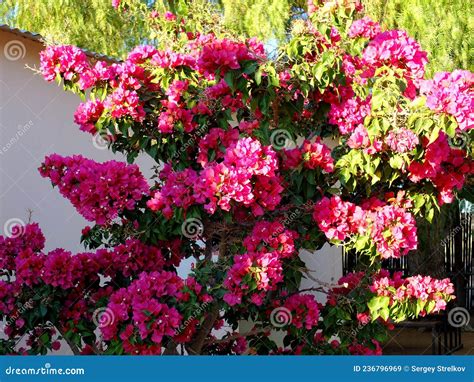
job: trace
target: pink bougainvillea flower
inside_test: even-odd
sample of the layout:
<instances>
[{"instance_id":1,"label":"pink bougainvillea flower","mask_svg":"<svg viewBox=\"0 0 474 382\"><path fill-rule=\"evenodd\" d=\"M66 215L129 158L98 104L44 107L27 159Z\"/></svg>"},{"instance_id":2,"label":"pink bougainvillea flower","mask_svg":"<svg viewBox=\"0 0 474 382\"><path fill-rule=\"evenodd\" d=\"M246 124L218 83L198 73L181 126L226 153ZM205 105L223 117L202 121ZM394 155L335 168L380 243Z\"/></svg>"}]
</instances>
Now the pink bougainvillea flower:
<instances>
[{"instance_id":1,"label":"pink bougainvillea flower","mask_svg":"<svg viewBox=\"0 0 474 382\"><path fill-rule=\"evenodd\" d=\"M79 155L70 157L63 157L54 153L46 158L39 170L41 175L49 178L53 184L58 187L62 195L68 198L81 215L89 221L94 221L98 224L103 225L108 223L119 215L123 210L131 210L135 207L135 203L148 194L149 189L146 181L136 165L127 165L121 162L111 161L100 163L85 158Z\"/></svg>"}]
</instances>

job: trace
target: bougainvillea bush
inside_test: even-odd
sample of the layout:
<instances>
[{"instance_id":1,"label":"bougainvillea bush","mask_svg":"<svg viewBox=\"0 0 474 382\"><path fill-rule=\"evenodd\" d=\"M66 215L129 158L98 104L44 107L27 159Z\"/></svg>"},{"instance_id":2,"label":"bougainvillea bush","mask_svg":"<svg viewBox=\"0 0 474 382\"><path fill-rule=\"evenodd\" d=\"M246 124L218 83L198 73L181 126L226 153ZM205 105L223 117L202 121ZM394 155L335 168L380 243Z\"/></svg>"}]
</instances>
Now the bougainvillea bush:
<instances>
[{"instance_id":1,"label":"bougainvillea bush","mask_svg":"<svg viewBox=\"0 0 474 382\"><path fill-rule=\"evenodd\" d=\"M474 74L463 70L436 74L433 79L425 79L426 52L402 30L384 31L364 14L357 1L308 1L307 18L295 22L290 36L278 55L267 56L264 46L255 39L244 40L209 32L200 21L186 15L185 1L171 13L154 11L147 17L163 41L162 46L137 46L123 63L91 62L83 51L73 46L48 46L41 54L41 71L46 81L56 81L84 98L73 117L81 129L107 142L111 150L125 154L129 164L113 161L98 163L78 155L66 157L51 153L38 170L92 225L83 229L82 240L88 252L73 254L62 249L44 253L44 236L36 223L17 228L0 240L0 259L4 278L0 282L0 313L6 321L1 353L42 354L68 345L75 354L381 354L381 344L396 322L443 311L455 295L451 282L420 275L405 278L382 268L382 260L409 256L417 247L417 221L435 219L440 205L451 202L470 181L474 168L472 157ZM313 283L312 289L300 290L301 279L311 277L299 254L301 249L314 251L328 243L358 254L358 269L333 285ZM133 160L142 152L156 160L156 177L146 180ZM189 276L182 278L176 270L186 258L194 258ZM120 11L127 12L127 2L114 2ZM318 302L315 291L327 297ZM241 321L251 328L243 331Z\"/></svg>"}]
</instances>

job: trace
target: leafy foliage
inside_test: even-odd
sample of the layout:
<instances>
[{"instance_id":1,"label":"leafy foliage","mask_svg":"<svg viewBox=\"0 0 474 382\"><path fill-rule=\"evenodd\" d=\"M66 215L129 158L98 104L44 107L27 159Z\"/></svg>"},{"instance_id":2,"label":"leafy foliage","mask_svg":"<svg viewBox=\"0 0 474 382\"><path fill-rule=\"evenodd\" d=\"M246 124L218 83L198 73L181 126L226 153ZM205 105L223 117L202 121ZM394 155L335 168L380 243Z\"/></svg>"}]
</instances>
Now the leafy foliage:
<instances>
[{"instance_id":1,"label":"leafy foliage","mask_svg":"<svg viewBox=\"0 0 474 382\"><path fill-rule=\"evenodd\" d=\"M474 64L472 60L472 53L474 49L474 38L473 21L474 7L472 3L461 0L442 0L433 2L428 0L366 0L364 4L369 15L378 20L387 28L404 29L419 42L428 53L429 61L427 68L427 75L431 76L437 71L451 71L457 68L462 68L472 71L474 70Z\"/></svg>"}]
</instances>

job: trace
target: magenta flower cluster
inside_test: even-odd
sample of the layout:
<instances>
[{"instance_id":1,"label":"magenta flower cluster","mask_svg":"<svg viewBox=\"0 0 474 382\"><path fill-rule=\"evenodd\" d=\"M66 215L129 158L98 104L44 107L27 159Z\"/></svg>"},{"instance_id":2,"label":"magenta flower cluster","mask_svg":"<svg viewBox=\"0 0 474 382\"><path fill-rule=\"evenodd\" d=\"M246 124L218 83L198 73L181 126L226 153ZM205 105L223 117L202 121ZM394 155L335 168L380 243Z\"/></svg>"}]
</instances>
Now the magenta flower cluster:
<instances>
[{"instance_id":1,"label":"magenta flower cluster","mask_svg":"<svg viewBox=\"0 0 474 382\"><path fill-rule=\"evenodd\" d=\"M219 69L222 74L231 69L240 69L240 62L248 60L255 60L265 57L264 46L255 40L249 40L247 44L237 42L227 39L218 40L213 35L203 36L200 42L203 46L197 61L197 65L200 71L206 76L214 76L215 72Z\"/></svg>"},{"instance_id":2,"label":"magenta flower cluster","mask_svg":"<svg viewBox=\"0 0 474 382\"><path fill-rule=\"evenodd\" d=\"M394 68L398 68L405 71L404 76L408 83L405 95L410 98L414 98L416 94L415 90L424 76L425 70L425 66L428 62L427 57L427 53L423 51L418 43L413 39L409 37L405 31L395 30L391 30L380 33L370 42L363 52L362 56L365 63L369 68L374 69L386 65Z\"/></svg>"},{"instance_id":3,"label":"magenta flower cluster","mask_svg":"<svg viewBox=\"0 0 474 382\"><path fill-rule=\"evenodd\" d=\"M305 140L301 146L290 150L285 150L285 158L283 165L287 168L297 168L302 164L303 168L312 169L320 168L329 173L334 171L334 161L331 155L331 151L324 143L323 144L318 136L313 142Z\"/></svg>"},{"instance_id":4,"label":"magenta flower cluster","mask_svg":"<svg viewBox=\"0 0 474 382\"><path fill-rule=\"evenodd\" d=\"M348 98L339 103L337 102L332 103L328 115L329 123L337 125L341 134L348 134L354 131L358 126L363 125L364 119L370 112L370 97L364 100L360 99L358 96L353 98Z\"/></svg>"},{"instance_id":5,"label":"magenta flower cluster","mask_svg":"<svg viewBox=\"0 0 474 382\"><path fill-rule=\"evenodd\" d=\"M40 53L40 69L44 77L48 81L54 81L59 76L63 77L66 80L80 79L90 68L86 54L81 50L74 46L66 45L64 46L50 46Z\"/></svg>"},{"instance_id":6,"label":"magenta flower cluster","mask_svg":"<svg viewBox=\"0 0 474 382\"><path fill-rule=\"evenodd\" d=\"M100 225L108 224L124 210L131 210L135 208L135 204L148 194L149 188L145 179L136 165L127 165L123 162L111 161L101 163L79 156L63 157L54 153L46 158L39 170L42 176L50 178L53 185L58 187L62 195L69 200L81 215L89 221L94 221Z\"/></svg>"},{"instance_id":7,"label":"magenta flower cluster","mask_svg":"<svg viewBox=\"0 0 474 382\"><path fill-rule=\"evenodd\" d=\"M378 35L381 31L380 25L369 17L365 15L362 19L354 20L350 27L348 31L348 36L351 38L363 37L364 38L372 39Z\"/></svg>"},{"instance_id":8,"label":"magenta flower cluster","mask_svg":"<svg viewBox=\"0 0 474 382\"><path fill-rule=\"evenodd\" d=\"M367 203L361 207L347 201L343 201L338 195L330 198L325 197L315 205L313 216L319 227L328 239L338 242L351 237L359 237L369 235L377 253L383 258L399 257L417 248L417 238L416 223L413 215L400 205L388 204L378 200Z\"/></svg>"},{"instance_id":9,"label":"magenta flower cluster","mask_svg":"<svg viewBox=\"0 0 474 382\"><path fill-rule=\"evenodd\" d=\"M437 74L433 80L423 80L428 55L404 31L382 31L380 25L367 17L359 18L360 0L326 1L308 0L308 18L296 27L282 63L266 58L264 45L255 39L233 40L195 31L180 12L149 12L146 20L155 31L163 27L175 50L139 45L121 62L89 61L86 53L73 46L48 47L41 54L41 71L47 81L63 81L65 88L88 99L77 107L73 118L83 132L107 134L112 149L125 153L147 152L162 167L152 191L137 166L113 161L99 163L77 156L50 155L39 169L85 218L99 226L83 230L83 240L92 246L103 242L97 251L76 254L60 249L44 253L44 237L36 224L21 227L21 236L0 238L0 263L5 277L0 282L0 313L13 316L33 291L47 294L48 303L30 316L44 316L69 338L76 339L82 353L157 354L172 352L234 354L269 352L262 347L277 309L289 314L283 349L272 348L271 353L381 354L379 336L403 315L411 316L444 310L454 294L451 282L420 276L407 278L373 270L384 259L398 258L417 248L417 232L414 215L430 216L432 204L419 206L419 198L438 197L439 204L452 201L474 169L468 150L455 148L447 132L465 139L473 124L473 73L462 71ZM355 250L375 265L366 271L344 276L329 293L325 308L311 294L302 294L292 282L303 276L305 268L298 256L299 246L315 248L327 242ZM42 329L21 318L8 325L5 332L11 341ZM204 226L198 238L183 240L179 225L188 217L200 217ZM274 129L288 129L298 142L293 149L270 147ZM400 117L392 128L391 98L384 99L384 87L393 85L400 113L409 112L406 125ZM257 318L249 335L224 328L248 317ZM194 256L197 261L186 281L176 273L182 259ZM411 117L419 113L442 129L431 133ZM294 220L277 221L301 203L310 207ZM390 301L390 306L374 319L372 301ZM112 317L106 325L97 325L96 309ZM26 342L35 352L41 345L32 336ZM113 0L113 5L125 11L129 5ZM334 149L322 137L334 137ZM48 349L57 350L58 342L52 342ZM227 241L227 231L238 237ZM102 335L92 336L97 326Z\"/></svg>"},{"instance_id":10,"label":"magenta flower cluster","mask_svg":"<svg viewBox=\"0 0 474 382\"><path fill-rule=\"evenodd\" d=\"M106 341L119 337L123 342L124 351L131 354L152 354L160 347L165 336L173 336L181 323L182 316L176 308L167 304L165 300L182 299L183 280L174 273L164 271L158 272L143 273L127 288L120 289L111 295L107 307L115 319L111 325L104 326L101 330ZM156 346L150 347L145 341L147 340ZM125 324L123 331L119 332L119 328Z\"/></svg>"},{"instance_id":11,"label":"magenta flower cluster","mask_svg":"<svg viewBox=\"0 0 474 382\"><path fill-rule=\"evenodd\" d=\"M112 323L101 328L102 334L106 340L121 339L124 350L129 354L161 354L164 339L173 337L178 341L184 340L186 342L190 340L190 332L186 337L178 336L180 327L184 317L176 307L177 303L188 301L192 294L198 303L209 303L213 300L194 279L190 277L186 280L182 279L173 272L163 271L155 271L153 272L144 272L126 288L121 288L111 295L107 308L115 319Z\"/></svg>"},{"instance_id":12,"label":"magenta flower cluster","mask_svg":"<svg viewBox=\"0 0 474 382\"><path fill-rule=\"evenodd\" d=\"M107 114L111 117L116 119L128 117L135 121L142 122L145 117L145 113L137 92L141 88L145 87L150 90L156 90L156 84L152 84L144 69L140 66L135 64L133 60L129 60L123 63L109 65L103 61L99 61L93 66L88 62L87 57L80 49L70 46L48 46L41 54L41 70L44 77L47 81L53 81L59 76L69 81L77 81L80 90L86 90L92 87L106 85L113 90L105 100L93 99L79 105L74 116L75 122L80 125L81 130L94 134L97 130L94 125L101 117Z\"/></svg>"},{"instance_id":13,"label":"magenta flower cluster","mask_svg":"<svg viewBox=\"0 0 474 382\"><path fill-rule=\"evenodd\" d=\"M464 70L456 70L451 73L447 72L436 73L432 80L423 80L419 91L427 97L426 105L435 112L448 114L454 117L458 124L458 129L462 131L467 131L474 128L474 73Z\"/></svg>"},{"instance_id":14,"label":"magenta flower cluster","mask_svg":"<svg viewBox=\"0 0 474 382\"><path fill-rule=\"evenodd\" d=\"M18 233L10 237L0 235L0 268L9 270L14 268L15 258L18 254L27 249L31 249L34 253L43 250L45 243L45 238L38 224L34 223L32 224L28 224L24 226L19 225L12 228Z\"/></svg>"},{"instance_id":15,"label":"magenta flower cluster","mask_svg":"<svg viewBox=\"0 0 474 382\"><path fill-rule=\"evenodd\" d=\"M94 100L92 101L88 101L79 105L74 114L74 122L80 126L80 130L93 134L97 133L95 125L100 118L104 110L104 104L99 100Z\"/></svg>"},{"instance_id":16,"label":"magenta flower cluster","mask_svg":"<svg viewBox=\"0 0 474 382\"><path fill-rule=\"evenodd\" d=\"M295 246L295 241L298 237L297 233L291 230L286 229L281 223L277 222L260 221L256 223L251 234L245 238L243 244L247 251L245 254L234 256L233 264L227 274L223 286L229 291L224 296L224 300L228 304L232 306L242 303L243 296L247 296L252 303L259 306L263 303L268 291L276 289L278 283L283 282L283 274L282 261L295 255L296 251Z\"/></svg>"},{"instance_id":17,"label":"magenta flower cluster","mask_svg":"<svg viewBox=\"0 0 474 382\"><path fill-rule=\"evenodd\" d=\"M206 211L212 215L218 207L225 211L230 211L232 202L250 208L255 216L261 216L265 210L273 210L281 200L280 194L283 190L280 178L277 173L278 167L277 155L270 146L262 146L260 142L249 137L237 140L237 135L231 132L230 136L213 129L200 146L200 163L205 167L199 172L189 169L174 173L169 165L165 167L159 177L164 181L162 185L147 204L152 211L161 211L168 219L172 217L175 208L181 208L185 210L194 204L203 204ZM222 156L217 155L216 159L222 158L221 162L213 161L208 163L207 152L210 148L217 149L216 144L222 139L221 143L229 142L229 146Z\"/></svg>"},{"instance_id":18,"label":"magenta flower cluster","mask_svg":"<svg viewBox=\"0 0 474 382\"><path fill-rule=\"evenodd\" d=\"M375 293L379 296L386 296L390 297L390 302L391 306L394 302L402 303L411 302L415 303L419 300L423 302L424 307L421 314L423 316L428 313L435 313L445 309L447 300L453 298L454 289L453 285L448 278L440 280L425 276L417 275L403 279L401 272L396 272L392 277L387 270L381 270L379 274L375 276L372 284L369 288L371 292ZM433 305L431 310L427 311L430 302Z\"/></svg>"},{"instance_id":19,"label":"magenta flower cluster","mask_svg":"<svg viewBox=\"0 0 474 382\"><path fill-rule=\"evenodd\" d=\"M376 247L377 252L384 258L397 258L408 253L408 252L417 248L417 234L416 223L413 215L402 208L398 206L386 205L370 210L367 214L370 225L370 235L372 240Z\"/></svg>"},{"instance_id":20,"label":"magenta flower cluster","mask_svg":"<svg viewBox=\"0 0 474 382\"><path fill-rule=\"evenodd\" d=\"M404 128L400 128L395 130L390 130L384 140L386 144L393 152L404 153L408 152L412 150L419 144L419 140L417 135L410 130Z\"/></svg>"},{"instance_id":21,"label":"magenta flower cluster","mask_svg":"<svg viewBox=\"0 0 474 382\"><path fill-rule=\"evenodd\" d=\"M463 187L466 177L474 171L474 165L473 161L465 158L465 150L450 147L447 135L441 131L438 138L434 142L430 143L427 137L423 138L424 156L421 162L417 161L412 161L408 168L409 178L413 182L417 183L425 179L429 180L437 189L439 193L438 198L439 205L453 202L455 189L459 190Z\"/></svg>"},{"instance_id":22,"label":"magenta flower cluster","mask_svg":"<svg viewBox=\"0 0 474 382\"><path fill-rule=\"evenodd\" d=\"M145 245L138 240L130 239L125 242L110 249L100 249L93 253L80 253L75 255L62 249L53 250L46 254L42 253L44 246L44 236L36 223L26 225L21 236L11 238L0 236L0 262L2 269L15 276L15 284L23 283L31 287L41 283L64 289L76 287L99 280L98 274L108 277L129 277L146 270L160 270L165 266L166 261L159 248Z\"/></svg>"},{"instance_id":23,"label":"magenta flower cluster","mask_svg":"<svg viewBox=\"0 0 474 382\"><path fill-rule=\"evenodd\" d=\"M310 330L318 325L320 307L314 295L306 294L294 294L286 299L283 305L290 313L291 317L291 325L299 329L305 328L304 329Z\"/></svg>"},{"instance_id":24,"label":"magenta flower cluster","mask_svg":"<svg viewBox=\"0 0 474 382\"><path fill-rule=\"evenodd\" d=\"M107 117L118 120L124 119L141 123L146 117L143 103L140 99L140 92L146 91L151 92L163 91L166 97L160 101L162 109L157 122L157 129L164 134L172 133L178 126L189 132L193 131L197 125L194 119L195 115L209 112L205 102L200 102L197 106L188 108L183 96L188 90L188 82L179 80L174 81L164 90L160 85L152 73L144 68L143 64L164 68L188 67L199 72L204 77L212 80L217 69L223 74L229 70L240 68L240 62L248 60L261 60L265 55L263 45L254 39L250 39L245 43L237 42L226 39L220 40L211 34L199 36L188 44L189 54L185 54L168 51L158 51L153 46L142 45L135 48L123 63L114 63L110 65L103 61L99 61L93 66L88 62L86 54L76 47L70 46L48 46L41 54L41 71L47 82L60 78L77 83L80 90L86 90L93 87L109 88L109 94L104 100L92 99L80 105L75 114L75 121L82 130L93 134L98 131L95 125L100 119ZM242 105L239 100L234 100L227 85L222 81L220 87L223 92L215 94L214 97L221 97L223 106Z\"/></svg>"},{"instance_id":25,"label":"magenta flower cluster","mask_svg":"<svg viewBox=\"0 0 474 382\"><path fill-rule=\"evenodd\" d=\"M176 309L170 307L159 299L174 298L182 302L187 301L193 296L203 303L210 303L212 299L195 279L189 278L184 281L174 273L163 271L166 261L159 248L146 245L135 239L129 239L124 243L110 249L100 249L93 253L85 253L73 254L62 249L53 250L46 254L42 252L44 245L44 237L37 224L29 224L24 227L21 236L11 238L0 236L0 261L3 271L8 273L11 281L0 281L0 313L12 316L20 303L19 292L24 284L34 289L46 284L57 289L59 293L66 293L70 296L60 313L65 322L71 320L76 323L86 318L90 320L90 304L98 301L105 297L110 298L108 308L113 316L112 323L101 328L105 337L109 339L120 337L124 342L124 350L131 354L141 354L156 351L164 335L173 336L183 317ZM100 283L109 278L116 280L133 278L137 275L141 275L126 288L114 290L115 283L96 288ZM24 324L23 318L18 318L6 332L11 334L20 329ZM132 338L135 334L141 341L150 340L155 347L138 343ZM130 311L130 322L126 322L127 318ZM91 293L90 298L84 291Z\"/></svg>"},{"instance_id":26,"label":"magenta flower cluster","mask_svg":"<svg viewBox=\"0 0 474 382\"><path fill-rule=\"evenodd\" d=\"M313 214L313 218L317 223L320 229L326 236L330 240L344 241L348 236L358 233L359 229L363 228L365 217L364 211L358 206L350 202L344 201L338 196L334 196L330 198L325 197L316 204Z\"/></svg>"}]
</instances>

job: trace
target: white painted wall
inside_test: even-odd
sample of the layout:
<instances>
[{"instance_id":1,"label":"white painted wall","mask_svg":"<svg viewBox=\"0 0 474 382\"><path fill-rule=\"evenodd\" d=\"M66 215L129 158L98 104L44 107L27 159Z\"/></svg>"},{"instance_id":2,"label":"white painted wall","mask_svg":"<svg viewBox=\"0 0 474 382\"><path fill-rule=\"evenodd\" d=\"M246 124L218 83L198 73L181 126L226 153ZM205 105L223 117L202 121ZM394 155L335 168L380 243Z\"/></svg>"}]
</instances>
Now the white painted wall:
<instances>
[{"instance_id":1,"label":"white painted wall","mask_svg":"<svg viewBox=\"0 0 474 382\"><path fill-rule=\"evenodd\" d=\"M43 48L42 44L8 32L0 32L0 232L4 232L4 224L10 219L15 218L27 221L29 209L33 211L32 220L39 223L47 239L46 250L60 247L75 252L83 250L79 242L82 228L90 223L80 216L69 202L59 194L58 189L54 189L47 178L42 178L37 170L46 155L53 153L64 155L81 154L89 158L99 161L114 159L123 160L122 155L113 155L110 151L95 148L92 143L92 136L79 130L78 126L73 122L73 114L80 100L77 96L66 92L54 83L47 83L42 77L26 67L39 67L39 53ZM152 163L147 157L139 158L138 163L145 174L149 174ZM12 56L13 47L17 47L18 56Z\"/></svg>"}]
</instances>

